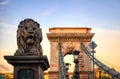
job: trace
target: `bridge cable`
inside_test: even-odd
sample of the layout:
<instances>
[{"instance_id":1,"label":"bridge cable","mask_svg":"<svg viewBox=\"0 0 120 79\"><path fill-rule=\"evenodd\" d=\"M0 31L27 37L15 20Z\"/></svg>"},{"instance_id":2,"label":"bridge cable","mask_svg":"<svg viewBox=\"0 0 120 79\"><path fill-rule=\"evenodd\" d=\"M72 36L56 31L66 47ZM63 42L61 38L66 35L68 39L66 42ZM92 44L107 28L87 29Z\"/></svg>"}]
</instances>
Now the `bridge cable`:
<instances>
[{"instance_id":1,"label":"bridge cable","mask_svg":"<svg viewBox=\"0 0 120 79\"><path fill-rule=\"evenodd\" d=\"M94 57L93 59L93 57L90 51L88 51L88 50L83 43L81 43L81 47L88 56L92 61L94 60L94 63L98 66L108 74L112 76L113 79L120 79L120 73L117 71L111 68L110 68L97 59Z\"/></svg>"},{"instance_id":2,"label":"bridge cable","mask_svg":"<svg viewBox=\"0 0 120 79\"><path fill-rule=\"evenodd\" d=\"M59 45L59 57L58 55L59 59L59 79L69 79L69 76L67 71L65 65L63 58L62 51L62 46L60 42Z\"/></svg>"}]
</instances>

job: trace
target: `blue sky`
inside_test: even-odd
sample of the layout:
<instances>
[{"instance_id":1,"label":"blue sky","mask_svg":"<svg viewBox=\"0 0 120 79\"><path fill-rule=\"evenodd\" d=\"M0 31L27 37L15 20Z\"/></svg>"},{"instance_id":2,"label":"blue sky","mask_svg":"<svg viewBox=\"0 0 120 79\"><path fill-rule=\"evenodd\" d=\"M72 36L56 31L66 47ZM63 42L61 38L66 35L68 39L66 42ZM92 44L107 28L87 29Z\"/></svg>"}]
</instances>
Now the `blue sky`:
<instances>
[{"instance_id":1,"label":"blue sky","mask_svg":"<svg viewBox=\"0 0 120 79\"><path fill-rule=\"evenodd\" d=\"M46 32L48 32L50 27L55 27L59 26L65 27L69 26L74 27L74 26L81 27L79 26L86 27L90 27L93 29L92 32L96 33L93 39L96 43L97 41L98 46L96 49L96 51L101 52L96 54L102 57L106 54L108 59L107 58L108 62L111 57L114 59L110 61L112 62L112 63L117 65L118 67L120 64L114 62L119 59L119 55L120 49L119 50L120 45L120 41L119 43L120 37L120 0L0 0L0 35L1 33L0 40L0 52L6 52L3 54L4 53L0 53L0 57L1 56L9 54L13 54L17 48L16 39L16 32L18 25L20 21L25 19L26 18L31 18L40 23L44 35L44 39L42 43L43 45L43 50L46 44L48 48L49 46L48 44L49 42L46 37ZM42 51L49 52L49 50L48 50L44 50ZM113 46L111 45L114 45L114 48L112 48ZM50 54L46 53L44 53L48 55Z\"/></svg>"},{"instance_id":2,"label":"blue sky","mask_svg":"<svg viewBox=\"0 0 120 79\"><path fill-rule=\"evenodd\" d=\"M40 23L43 27L43 28L47 27L46 28L53 26L59 26L59 25L63 26L67 25L74 26L88 26L97 28L114 29L120 29L119 24L120 26L120 15L119 17L120 11L120 4L119 6L120 1L118 0L34 0L1 0L7 2L6 5L2 6L2 14L0 17L2 17L3 22L6 22L12 24L18 25L19 21L23 20L25 18L32 18Z\"/></svg>"}]
</instances>

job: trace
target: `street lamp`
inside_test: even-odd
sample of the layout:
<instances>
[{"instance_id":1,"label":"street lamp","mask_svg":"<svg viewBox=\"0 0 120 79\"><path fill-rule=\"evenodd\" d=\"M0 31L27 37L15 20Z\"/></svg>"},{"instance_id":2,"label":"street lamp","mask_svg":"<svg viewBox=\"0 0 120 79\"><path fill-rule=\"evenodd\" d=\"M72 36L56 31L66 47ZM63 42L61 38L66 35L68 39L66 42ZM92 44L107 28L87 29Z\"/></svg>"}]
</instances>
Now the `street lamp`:
<instances>
[{"instance_id":1,"label":"street lamp","mask_svg":"<svg viewBox=\"0 0 120 79\"><path fill-rule=\"evenodd\" d=\"M68 63L65 63L66 69L68 73L69 67L69 66L72 64Z\"/></svg>"},{"instance_id":2,"label":"street lamp","mask_svg":"<svg viewBox=\"0 0 120 79\"><path fill-rule=\"evenodd\" d=\"M68 75L67 75L69 79L69 72L68 74L69 66L72 64L68 63L65 63L66 70Z\"/></svg>"},{"instance_id":3,"label":"street lamp","mask_svg":"<svg viewBox=\"0 0 120 79\"><path fill-rule=\"evenodd\" d=\"M73 76L74 79L79 79L79 69L78 60L80 51L74 50L73 53L74 60L75 66Z\"/></svg>"}]
</instances>

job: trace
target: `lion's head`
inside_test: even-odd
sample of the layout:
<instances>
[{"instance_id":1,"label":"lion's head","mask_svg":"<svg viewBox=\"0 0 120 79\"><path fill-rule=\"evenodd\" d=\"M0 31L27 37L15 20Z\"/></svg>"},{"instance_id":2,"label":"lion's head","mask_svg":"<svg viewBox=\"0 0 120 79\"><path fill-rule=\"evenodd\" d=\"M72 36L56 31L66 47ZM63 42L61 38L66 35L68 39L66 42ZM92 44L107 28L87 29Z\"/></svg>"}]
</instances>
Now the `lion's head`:
<instances>
[{"instance_id":1,"label":"lion's head","mask_svg":"<svg viewBox=\"0 0 120 79\"><path fill-rule=\"evenodd\" d=\"M42 33L40 27L40 25L38 23L31 19L26 19L23 21L21 21L18 27L17 34L17 41L18 49L15 54L16 55L42 55L42 49L40 43L42 40Z\"/></svg>"}]
</instances>

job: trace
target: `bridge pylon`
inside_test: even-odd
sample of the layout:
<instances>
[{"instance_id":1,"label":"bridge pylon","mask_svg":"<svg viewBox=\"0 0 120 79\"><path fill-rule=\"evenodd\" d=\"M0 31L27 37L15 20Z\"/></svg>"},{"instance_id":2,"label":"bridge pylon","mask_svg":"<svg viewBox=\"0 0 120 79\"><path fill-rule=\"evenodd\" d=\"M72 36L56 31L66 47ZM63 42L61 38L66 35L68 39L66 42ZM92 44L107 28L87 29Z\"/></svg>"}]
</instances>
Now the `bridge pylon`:
<instances>
[{"instance_id":1,"label":"bridge pylon","mask_svg":"<svg viewBox=\"0 0 120 79\"><path fill-rule=\"evenodd\" d=\"M90 48L88 46L91 41L91 40L94 35L94 33L91 33L91 28L85 27L51 27L53 28L49 28L49 33L47 33L47 37L50 42L50 66L49 75L49 79L58 79L59 75L58 77L59 71L58 73L59 69L59 43L61 43L62 47L62 55L64 56L68 54L72 54L71 51L72 50L78 50L80 51L79 58L79 66L80 78L83 79L88 79L89 76L89 79L94 79L92 78L93 72L92 61L90 59L84 52L81 48L81 44L79 43L84 43L85 46L86 44L86 48L87 46L90 51Z\"/></svg>"}]
</instances>

